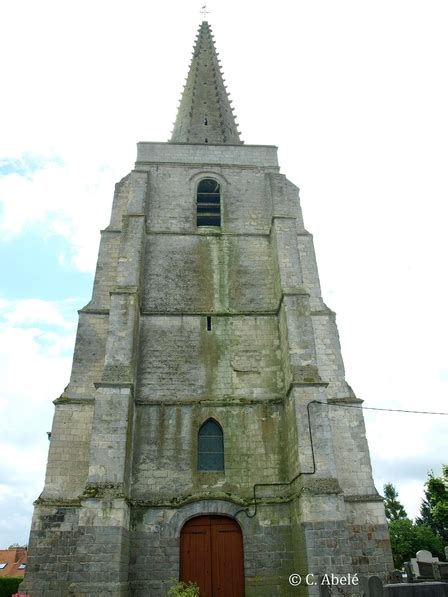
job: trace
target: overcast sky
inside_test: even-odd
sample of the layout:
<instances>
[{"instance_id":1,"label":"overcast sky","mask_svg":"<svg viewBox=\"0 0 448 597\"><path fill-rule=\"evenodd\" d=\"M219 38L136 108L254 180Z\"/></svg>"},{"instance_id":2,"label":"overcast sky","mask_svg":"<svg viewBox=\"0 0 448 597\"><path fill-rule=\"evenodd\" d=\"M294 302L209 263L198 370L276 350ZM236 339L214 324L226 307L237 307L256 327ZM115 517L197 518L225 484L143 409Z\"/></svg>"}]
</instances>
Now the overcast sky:
<instances>
[{"instance_id":1,"label":"overcast sky","mask_svg":"<svg viewBox=\"0 0 448 597\"><path fill-rule=\"evenodd\" d=\"M336 311L348 381L367 407L448 412L447 312L448 88L448 5L445 0L300 0L254 1L208 2L212 28L244 142L278 145L282 172L300 188L306 227L314 236L325 303ZM0 47L4 88L0 98L0 391L0 547L27 542L33 503L42 489L54 401L68 383L78 310L89 301L101 227L108 225L114 184L132 169L138 141L168 141L199 22L201 1L99 0L17 0L3 3L0 12ZM396 484L409 515L416 515L428 470L440 474L442 462L447 462L447 416L365 411L366 421L377 489L389 480Z\"/></svg>"}]
</instances>

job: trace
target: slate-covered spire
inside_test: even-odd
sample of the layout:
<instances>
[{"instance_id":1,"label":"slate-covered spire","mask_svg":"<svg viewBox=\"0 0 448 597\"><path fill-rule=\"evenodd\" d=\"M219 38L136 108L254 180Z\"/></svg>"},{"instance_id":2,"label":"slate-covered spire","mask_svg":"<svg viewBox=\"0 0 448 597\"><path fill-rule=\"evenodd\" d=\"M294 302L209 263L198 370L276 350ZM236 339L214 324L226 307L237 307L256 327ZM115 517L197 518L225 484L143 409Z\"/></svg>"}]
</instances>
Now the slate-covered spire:
<instances>
[{"instance_id":1,"label":"slate-covered spire","mask_svg":"<svg viewBox=\"0 0 448 597\"><path fill-rule=\"evenodd\" d=\"M170 142L233 144L242 144L232 111L228 94L226 90L213 40L211 29L207 21L203 21L198 33L189 72L183 92Z\"/></svg>"}]
</instances>

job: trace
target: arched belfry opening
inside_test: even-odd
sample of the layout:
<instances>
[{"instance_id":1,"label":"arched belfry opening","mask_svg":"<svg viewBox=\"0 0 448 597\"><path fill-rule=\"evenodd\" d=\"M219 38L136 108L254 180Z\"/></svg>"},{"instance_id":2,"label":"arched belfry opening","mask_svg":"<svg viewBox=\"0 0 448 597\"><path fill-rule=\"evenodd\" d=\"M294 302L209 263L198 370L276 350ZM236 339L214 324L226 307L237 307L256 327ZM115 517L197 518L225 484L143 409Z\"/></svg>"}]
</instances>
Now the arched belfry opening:
<instances>
[{"instance_id":1,"label":"arched belfry opening","mask_svg":"<svg viewBox=\"0 0 448 597\"><path fill-rule=\"evenodd\" d=\"M223 431L218 422L209 417L200 427L198 433L198 471L207 472L224 472L224 438Z\"/></svg>"},{"instance_id":2,"label":"arched belfry opening","mask_svg":"<svg viewBox=\"0 0 448 597\"><path fill-rule=\"evenodd\" d=\"M207 515L193 518L186 522L181 531L180 544L180 579L185 582L194 581L199 587L201 596L208 597L215 595L221 595L227 597L243 597L244 591L243 539L240 526L234 519L224 516Z\"/></svg>"},{"instance_id":3,"label":"arched belfry opening","mask_svg":"<svg viewBox=\"0 0 448 597\"><path fill-rule=\"evenodd\" d=\"M197 187L196 203L197 213L197 227L208 226L221 227L221 197L220 186L218 182L211 178L205 178L200 180Z\"/></svg>"}]
</instances>

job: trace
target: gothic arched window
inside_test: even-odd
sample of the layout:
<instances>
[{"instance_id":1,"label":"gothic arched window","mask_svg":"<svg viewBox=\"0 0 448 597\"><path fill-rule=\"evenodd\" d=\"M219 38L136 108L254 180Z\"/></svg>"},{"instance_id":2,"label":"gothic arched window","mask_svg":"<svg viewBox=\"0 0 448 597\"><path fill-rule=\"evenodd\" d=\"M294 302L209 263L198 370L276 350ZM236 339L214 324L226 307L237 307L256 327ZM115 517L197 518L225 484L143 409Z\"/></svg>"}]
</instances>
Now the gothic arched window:
<instances>
[{"instance_id":1,"label":"gothic arched window","mask_svg":"<svg viewBox=\"0 0 448 597\"><path fill-rule=\"evenodd\" d=\"M220 192L220 185L215 179L205 178L198 183L197 190L197 226L215 226L219 227L221 223Z\"/></svg>"},{"instance_id":2,"label":"gothic arched window","mask_svg":"<svg viewBox=\"0 0 448 597\"><path fill-rule=\"evenodd\" d=\"M213 471L215 472L224 471L224 452L223 431L219 424L214 419L208 419L201 426L198 433L198 471Z\"/></svg>"}]
</instances>

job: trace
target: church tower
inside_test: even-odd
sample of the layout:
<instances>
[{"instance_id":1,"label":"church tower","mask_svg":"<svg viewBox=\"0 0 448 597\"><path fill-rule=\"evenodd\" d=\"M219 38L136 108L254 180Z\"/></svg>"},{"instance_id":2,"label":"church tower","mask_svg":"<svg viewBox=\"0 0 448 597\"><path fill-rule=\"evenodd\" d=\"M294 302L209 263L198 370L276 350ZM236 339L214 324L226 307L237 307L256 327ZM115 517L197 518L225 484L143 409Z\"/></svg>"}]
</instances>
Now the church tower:
<instances>
[{"instance_id":1,"label":"church tower","mask_svg":"<svg viewBox=\"0 0 448 597\"><path fill-rule=\"evenodd\" d=\"M116 185L110 224L102 233L92 300L81 310L70 382L56 402L44 490L36 502L29 545L29 568L21 590L35 597L78 596L164 596L172 577L198 581L202 597L268 597L317 593L317 587L292 588L287 579L292 573L383 574L393 567L383 503L374 486L361 405L346 380L334 314L322 301L312 237L304 227L297 187L279 172L276 147L242 144L223 79L209 24L205 21L201 24L171 140L167 143L139 142L135 169Z\"/></svg>"}]
</instances>

